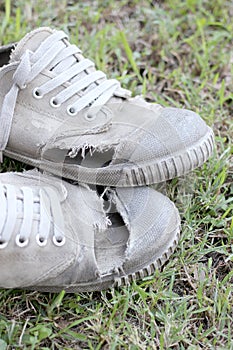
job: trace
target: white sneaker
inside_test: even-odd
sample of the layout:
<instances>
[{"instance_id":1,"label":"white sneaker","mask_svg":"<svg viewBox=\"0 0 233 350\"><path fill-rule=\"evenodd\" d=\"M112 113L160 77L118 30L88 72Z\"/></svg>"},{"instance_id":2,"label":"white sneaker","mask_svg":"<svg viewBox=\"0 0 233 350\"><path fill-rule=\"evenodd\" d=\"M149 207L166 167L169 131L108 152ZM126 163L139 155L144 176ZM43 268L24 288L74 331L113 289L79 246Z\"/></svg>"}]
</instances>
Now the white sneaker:
<instances>
[{"instance_id":1,"label":"white sneaker","mask_svg":"<svg viewBox=\"0 0 233 350\"><path fill-rule=\"evenodd\" d=\"M173 251L177 243L179 235L180 220L178 212L173 203L163 195L147 187L109 190L105 201L89 188L68 183L48 175L43 175L35 171L20 173L5 173L0 175L0 288L19 288L53 292L64 289L69 292L100 290L129 283L134 279L141 278L151 274L167 260Z\"/></svg>"},{"instance_id":2,"label":"white sneaker","mask_svg":"<svg viewBox=\"0 0 233 350\"><path fill-rule=\"evenodd\" d=\"M79 48L69 43L65 33L47 28L39 28L26 35L17 45L10 58L6 58L9 47L0 56L0 62L7 64L0 69L0 149L5 155L64 177L85 183L114 186L138 186L160 182L184 174L205 162L212 153L213 145L213 132L195 112L176 108L164 108L157 104L150 104L141 98L130 98L130 92L121 88L119 82L113 79L108 80L103 72L96 70L93 62L83 57Z\"/></svg>"}]
</instances>

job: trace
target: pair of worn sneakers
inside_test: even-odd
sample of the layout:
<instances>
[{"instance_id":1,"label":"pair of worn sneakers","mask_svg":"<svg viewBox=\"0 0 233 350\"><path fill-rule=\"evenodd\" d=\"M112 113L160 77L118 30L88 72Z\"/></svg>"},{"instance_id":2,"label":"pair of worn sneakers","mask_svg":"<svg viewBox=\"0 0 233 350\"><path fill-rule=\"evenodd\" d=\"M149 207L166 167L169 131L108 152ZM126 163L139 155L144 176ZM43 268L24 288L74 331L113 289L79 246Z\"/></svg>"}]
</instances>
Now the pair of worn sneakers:
<instances>
[{"instance_id":1,"label":"pair of worn sneakers","mask_svg":"<svg viewBox=\"0 0 233 350\"><path fill-rule=\"evenodd\" d=\"M64 289L70 292L100 290L114 286L125 285L135 279L150 275L168 259L178 241L180 229L180 217L175 205L166 197L146 185L161 182L185 174L206 161L213 151L213 132L196 113L184 109L164 108L157 104L150 104L140 97L132 98L129 91L122 88L117 80L106 78L104 73L96 69L92 61L83 57L79 48L70 44L66 33L45 27L35 30L26 35L17 45L8 45L0 49L0 154L39 168L21 173L1 173L0 178L0 287L32 289L43 291L57 291Z\"/></svg>"}]
</instances>

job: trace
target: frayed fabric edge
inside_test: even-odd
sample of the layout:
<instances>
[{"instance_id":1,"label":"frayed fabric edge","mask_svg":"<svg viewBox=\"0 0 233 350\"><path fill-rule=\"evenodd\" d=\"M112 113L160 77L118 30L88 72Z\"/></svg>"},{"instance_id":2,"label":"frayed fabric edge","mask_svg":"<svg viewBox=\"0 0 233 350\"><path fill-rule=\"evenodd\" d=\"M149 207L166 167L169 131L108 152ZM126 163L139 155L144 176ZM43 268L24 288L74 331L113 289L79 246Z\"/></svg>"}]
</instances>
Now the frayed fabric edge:
<instances>
[{"instance_id":1,"label":"frayed fabric edge","mask_svg":"<svg viewBox=\"0 0 233 350\"><path fill-rule=\"evenodd\" d=\"M118 195L117 194L117 190L112 190L110 187L109 189L110 197L113 202L116 206L117 211L121 216L129 233L129 238L127 242L127 247L125 251L125 259L127 260L129 257L130 239L132 229L127 213L127 209L121 201ZM119 268L123 270L123 263Z\"/></svg>"},{"instance_id":2,"label":"frayed fabric edge","mask_svg":"<svg viewBox=\"0 0 233 350\"><path fill-rule=\"evenodd\" d=\"M95 145L88 143L87 143L80 146L71 148L67 155L71 158L75 158L81 150L81 156L84 160L85 158L87 152L87 150L91 157L96 152L106 152L112 149L116 150L116 145Z\"/></svg>"},{"instance_id":3,"label":"frayed fabric edge","mask_svg":"<svg viewBox=\"0 0 233 350\"><path fill-rule=\"evenodd\" d=\"M98 233L105 232L112 224L107 212L104 207L104 202L103 195L99 196L97 194L95 190L91 189L89 185L84 183L79 183L79 186L81 186L87 189L92 192L97 199L100 204L100 207L98 211L98 216L100 215L100 211L102 214L100 219L99 217L99 220L94 222L93 225L94 230ZM107 188L106 187L105 192L109 189Z\"/></svg>"}]
</instances>

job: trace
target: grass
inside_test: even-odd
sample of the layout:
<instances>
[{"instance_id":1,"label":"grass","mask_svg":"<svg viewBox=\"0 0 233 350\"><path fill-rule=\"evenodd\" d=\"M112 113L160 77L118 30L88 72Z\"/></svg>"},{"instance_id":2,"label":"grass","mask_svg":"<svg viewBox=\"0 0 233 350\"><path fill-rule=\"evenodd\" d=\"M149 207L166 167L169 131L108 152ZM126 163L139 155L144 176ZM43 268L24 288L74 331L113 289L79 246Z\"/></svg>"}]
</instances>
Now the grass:
<instances>
[{"instance_id":1,"label":"grass","mask_svg":"<svg viewBox=\"0 0 233 350\"><path fill-rule=\"evenodd\" d=\"M189 108L199 113L214 130L216 137L216 152L209 162L188 176L156 186L174 200L182 216L182 236L177 249L163 269L152 276L129 287L99 293L67 294L63 292L59 294L31 292L15 290L0 290L0 350L11 349L131 349L190 349L233 349L233 287L233 105L232 82L233 2L229 1L187 0L165 0L160 2L141 0L112 0L79 2L75 1L7 0L0 3L0 42L4 44L18 40L31 29L43 25L48 25L69 31L72 41L82 48L85 54L96 62L98 67L119 80L135 94L143 94L148 101L155 101L167 106L175 106ZM21 170L23 165L5 158L0 171Z\"/></svg>"}]
</instances>

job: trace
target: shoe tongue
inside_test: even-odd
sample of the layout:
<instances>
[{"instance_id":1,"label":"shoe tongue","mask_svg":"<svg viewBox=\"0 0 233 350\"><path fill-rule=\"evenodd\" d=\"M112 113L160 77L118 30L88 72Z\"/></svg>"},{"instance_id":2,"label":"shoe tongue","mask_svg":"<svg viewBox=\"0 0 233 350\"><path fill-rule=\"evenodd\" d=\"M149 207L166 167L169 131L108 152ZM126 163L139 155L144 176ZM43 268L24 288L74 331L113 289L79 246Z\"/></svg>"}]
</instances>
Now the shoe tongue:
<instances>
[{"instance_id":1,"label":"shoe tongue","mask_svg":"<svg viewBox=\"0 0 233 350\"><path fill-rule=\"evenodd\" d=\"M55 32L54 31L48 27L43 27L34 30L27 34L24 38L20 40L15 49L12 51L11 56L10 62L12 62L19 61L21 57L27 49L33 52L34 52L47 37L48 37Z\"/></svg>"}]
</instances>

